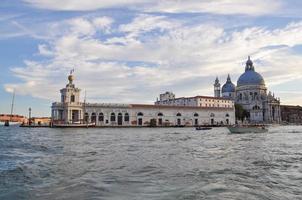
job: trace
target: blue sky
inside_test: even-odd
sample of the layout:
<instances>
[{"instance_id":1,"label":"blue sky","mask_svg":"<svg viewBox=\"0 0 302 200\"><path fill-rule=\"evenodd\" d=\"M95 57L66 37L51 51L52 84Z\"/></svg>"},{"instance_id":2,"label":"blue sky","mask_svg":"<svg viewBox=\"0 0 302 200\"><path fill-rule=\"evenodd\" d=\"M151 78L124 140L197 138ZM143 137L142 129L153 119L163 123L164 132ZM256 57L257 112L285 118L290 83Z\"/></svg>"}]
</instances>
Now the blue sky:
<instances>
[{"instance_id":1,"label":"blue sky","mask_svg":"<svg viewBox=\"0 0 302 200\"><path fill-rule=\"evenodd\" d=\"M71 69L75 69L76 85L87 92L87 100L92 102L139 103L152 103L161 92L172 91L178 96L213 95L213 82L217 75L223 85L229 72L235 85L238 78L244 70L244 64L249 54L253 58L256 70L262 74L265 79L266 85L285 104L299 105L302 99L302 54L302 21L301 16L302 2L297 0L222 0L218 1L206 0L188 0L184 1L174 0L110 0L1 0L0 5L0 113L9 113L12 93L15 88L16 94L15 113L26 115L30 106L35 116L49 116L51 102L59 100L59 91L67 82L66 77Z\"/></svg>"}]
</instances>

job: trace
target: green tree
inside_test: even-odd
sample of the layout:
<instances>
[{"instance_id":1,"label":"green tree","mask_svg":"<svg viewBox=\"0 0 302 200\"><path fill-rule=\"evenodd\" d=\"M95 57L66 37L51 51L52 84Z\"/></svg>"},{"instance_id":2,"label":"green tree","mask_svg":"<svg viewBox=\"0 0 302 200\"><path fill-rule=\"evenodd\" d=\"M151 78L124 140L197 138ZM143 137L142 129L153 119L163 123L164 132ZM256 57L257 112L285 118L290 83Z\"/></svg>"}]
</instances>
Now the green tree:
<instances>
[{"instance_id":1,"label":"green tree","mask_svg":"<svg viewBox=\"0 0 302 200\"><path fill-rule=\"evenodd\" d=\"M244 109L243 109L242 105L238 104L235 104L235 113L236 119L243 121L245 118L249 119L250 117L250 113Z\"/></svg>"},{"instance_id":2,"label":"green tree","mask_svg":"<svg viewBox=\"0 0 302 200\"><path fill-rule=\"evenodd\" d=\"M237 104L235 104L235 115L236 119L241 120L245 119L244 118L243 115L244 117L244 110L242 106L243 105Z\"/></svg>"}]
</instances>

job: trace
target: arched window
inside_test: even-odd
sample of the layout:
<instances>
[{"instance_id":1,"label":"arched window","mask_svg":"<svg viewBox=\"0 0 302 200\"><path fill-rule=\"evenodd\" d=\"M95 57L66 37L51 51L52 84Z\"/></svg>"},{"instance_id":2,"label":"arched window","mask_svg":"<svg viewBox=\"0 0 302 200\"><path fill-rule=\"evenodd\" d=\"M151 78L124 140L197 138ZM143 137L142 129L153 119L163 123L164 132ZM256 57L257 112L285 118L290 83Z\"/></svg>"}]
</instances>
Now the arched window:
<instances>
[{"instance_id":1,"label":"arched window","mask_svg":"<svg viewBox=\"0 0 302 200\"><path fill-rule=\"evenodd\" d=\"M104 120L104 114L103 113L99 113L98 121L103 122Z\"/></svg>"},{"instance_id":2,"label":"arched window","mask_svg":"<svg viewBox=\"0 0 302 200\"><path fill-rule=\"evenodd\" d=\"M136 115L139 116L143 116L143 114L144 113L140 112Z\"/></svg>"},{"instance_id":3,"label":"arched window","mask_svg":"<svg viewBox=\"0 0 302 200\"><path fill-rule=\"evenodd\" d=\"M199 116L197 112L196 114L195 112L194 117L198 117Z\"/></svg>"},{"instance_id":4,"label":"arched window","mask_svg":"<svg viewBox=\"0 0 302 200\"><path fill-rule=\"evenodd\" d=\"M75 102L75 96L73 95L71 95L71 101L72 103Z\"/></svg>"},{"instance_id":5,"label":"arched window","mask_svg":"<svg viewBox=\"0 0 302 200\"><path fill-rule=\"evenodd\" d=\"M256 105L251 109L256 110L260 110L260 107L257 105Z\"/></svg>"},{"instance_id":6,"label":"arched window","mask_svg":"<svg viewBox=\"0 0 302 200\"><path fill-rule=\"evenodd\" d=\"M227 112L226 117L229 117L229 114Z\"/></svg>"},{"instance_id":7,"label":"arched window","mask_svg":"<svg viewBox=\"0 0 302 200\"><path fill-rule=\"evenodd\" d=\"M127 113L125 113L124 117L124 121L127 122L129 122L129 114Z\"/></svg>"},{"instance_id":8,"label":"arched window","mask_svg":"<svg viewBox=\"0 0 302 200\"><path fill-rule=\"evenodd\" d=\"M164 115L162 113L158 113L158 116L161 117Z\"/></svg>"},{"instance_id":9,"label":"arched window","mask_svg":"<svg viewBox=\"0 0 302 200\"><path fill-rule=\"evenodd\" d=\"M92 113L91 117L91 121L92 123L96 122L96 113Z\"/></svg>"},{"instance_id":10,"label":"arched window","mask_svg":"<svg viewBox=\"0 0 302 200\"><path fill-rule=\"evenodd\" d=\"M123 117L122 113L118 113L118 118L117 116L118 120L117 118L118 124L118 125L122 125Z\"/></svg>"},{"instance_id":11,"label":"arched window","mask_svg":"<svg viewBox=\"0 0 302 200\"><path fill-rule=\"evenodd\" d=\"M181 113L177 113L176 117L177 116L180 117L181 115Z\"/></svg>"},{"instance_id":12,"label":"arched window","mask_svg":"<svg viewBox=\"0 0 302 200\"><path fill-rule=\"evenodd\" d=\"M212 113L211 112L210 117L215 117L215 115L216 114Z\"/></svg>"},{"instance_id":13,"label":"arched window","mask_svg":"<svg viewBox=\"0 0 302 200\"><path fill-rule=\"evenodd\" d=\"M111 121L113 122L116 121L115 113L111 113L110 120Z\"/></svg>"}]
</instances>

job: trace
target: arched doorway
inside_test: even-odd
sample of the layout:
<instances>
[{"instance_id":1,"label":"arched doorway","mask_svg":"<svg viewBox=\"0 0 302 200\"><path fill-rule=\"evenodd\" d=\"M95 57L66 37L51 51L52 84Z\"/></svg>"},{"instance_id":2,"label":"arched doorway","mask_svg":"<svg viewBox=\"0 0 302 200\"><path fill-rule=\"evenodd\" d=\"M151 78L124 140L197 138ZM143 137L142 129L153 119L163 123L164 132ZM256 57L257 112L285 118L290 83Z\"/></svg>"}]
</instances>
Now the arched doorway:
<instances>
[{"instance_id":1,"label":"arched doorway","mask_svg":"<svg viewBox=\"0 0 302 200\"><path fill-rule=\"evenodd\" d=\"M137 121L138 119L137 123L138 121L138 126L142 126L143 124L143 113L141 112L140 111L137 115Z\"/></svg>"},{"instance_id":2,"label":"arched doorway","mask_svg":"<svg viewBox=\"0 0 302 200\"><path fill-rule=\"evenodd\" d=\"M163 118L162 120L163 114L162 113L158 113L158 125L161 126L163 125Z\"/></svg>"},{"instance_id":3,"label":"arched doorway","mask_svg":"<svg viewBox=\"0 0 302 200\"><path fill-rule=\"evenodd\" d=\"M181 113L177 113L176 117L177 115L177 126L181 126L181 115L182 117Z\"/></svg>"},{"instance_id":4,"label":"arched doorway","mask_svg":"<svg viewBox=\"0 0 302 200\"><path fill-rule=\"evenodd\" d=\"M124 116L124 122L129 123L130 118L128 113L125 113Z\"/></svg>"},{"instance_id":5,"label":"arched doorway","mask_svg":"<svg viewBox=\"0 0 302 200\"><path fill-rule=\"evenodd\" d=\"M103 113L99 113L98 121L102 123L104 122L104 114Z\"/></svg>"},{"instance_id":6,"label":"arched doorway","mask_svg":"<svg viewBox=\"0 0 302 200\"><path fill-rule=\"evenodd\" d=\"M92 113L91 117L91 121L92 123L96 123L96 113Z\"/></svg>"},{"instance_id":7,"label":"arched doorway","mask_svg":"<svg viewBox=\"0 0 302 200\"><path fill-rule=\"evenodd\" d=\"M227 112L226 117L226 124L229 125L229 114Z\"/></svg>"},{"instance_id":8,"label":"arched doorway","mask_svg":"<svg viewBox=\"0 0 302 200\"><path fill-rule=\"evenodd\" d=\"M198 113L195 113L194 116L194 125L197 126L198 126L199 123L198 118L199 117Z\"/></svg>"},{"instance_id":9,"label":"arched doorway","mask_svg":"<svg viewBox=\"0 0 302 200\"><path fill-rule=\"evenodd\" d=\"M110 120L111 124L113 124L116 120L116 118L115 113L111 113Z\"/></svg>"},{"instance_id":10,"label":"arched doorway","mask_svg":"<svg viewBox=\"0 0 302 200\"><path fill-rule=\"evenodd\" d=\"M118 113L118 125L122 125L123 121L123 118L122 113Z\"/></svg>"},{"instance_id":11,"label":"arched doorway","mask_svg":"<svg viewBox=\"0 0 302 200\"><path fill-rule=\"evenodd\" d=\"M212 112L210 116L211 118L211 125L214 125L214 120L215 114L213 113Z\"/></svg>"}]
</instances>

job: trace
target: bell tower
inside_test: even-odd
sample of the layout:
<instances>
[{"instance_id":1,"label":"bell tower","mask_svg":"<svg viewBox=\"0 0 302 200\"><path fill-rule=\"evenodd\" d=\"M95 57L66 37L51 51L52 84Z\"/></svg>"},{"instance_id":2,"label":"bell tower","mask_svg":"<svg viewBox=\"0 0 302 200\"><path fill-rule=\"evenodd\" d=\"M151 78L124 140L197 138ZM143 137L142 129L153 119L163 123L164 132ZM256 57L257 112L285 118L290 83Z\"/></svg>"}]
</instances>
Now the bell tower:
<instances>
[{"instance_id":1,"label":"bell tower","mask_svg":"<svg viewBox=\"0 0 302 200\"><path fill-rule=\"evenodd\" d=\"M214 97L221 97L221 83L220 85L219 80L217 76L214 84Z\"/></svg>"}]
</instances>

